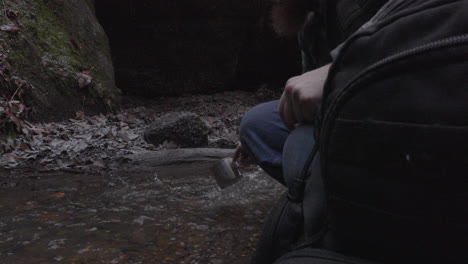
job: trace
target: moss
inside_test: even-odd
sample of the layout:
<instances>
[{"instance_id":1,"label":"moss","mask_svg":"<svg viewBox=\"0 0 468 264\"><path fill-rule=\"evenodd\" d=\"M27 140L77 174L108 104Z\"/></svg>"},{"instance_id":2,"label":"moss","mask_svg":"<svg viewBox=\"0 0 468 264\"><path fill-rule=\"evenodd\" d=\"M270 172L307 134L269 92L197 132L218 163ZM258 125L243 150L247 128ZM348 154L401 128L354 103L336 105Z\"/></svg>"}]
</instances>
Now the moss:
<instances>
[{"instance_id":1,"label":"moss","mask_svg":"<svg viewBox=\"0 0 468 264\"><path fill-rule=\"evenodd\" d=\"M66 31L60 22L44 0L39 0L21 1L17 0L8 2L7 8L20 11L20 22L25 26L19 34L5 33L0 36L6 39L9 44L9 54L10 60L14 62L16 69L22 73L30 72L35 68L37 72L37 67L31 63L39 63L43 66L44 74L57 84L57 88L69 95L70 88L76 87L76 74L81 66L85 63L85 59L75 51L71 43L71 39ZM7 22L4 15L2 17L3 23Z\"/></svg>"},{"instance_id":2,"label":"moss","mask_svg":"<svg viewBox=\"0 0 468 264\"><path fill-rule=\"evenodd\" d=\"M37 47L40 52L40 59L42 64L46 66L47 74L52 77L51 80L55 82L61 93L69 96L74 94L73 89L77 87L77 81L76 74L85 62L83 57L75 51L71 43L71 38L63 27L61 23L53 12L47 5L44 0L36 0L31 2L36 13L36 18L28 20L29 31L34 35L34 39L38 40Z\"/></svg>"},{"instance_id":3,"label":"moss","mask_svg":"<svg viewBox=\"0 0 468 264\"><path fill-rule=\"evenodd\" d=\"M40 47L45 56L47 56L61 64L68 65L79 68L83 62L83 58L73 50L70 37L64 28L60 26L62 24L53 12L47 5L44 0L36 0L31 3L36 11L37 16L35 20L30 20L30 26L36 35L38 40L42 42Z\"/></svg>"},{"instance_id":4,"label":"moss","mask_svg":"<svg viewBox=\"0 0 468 264\"><path fill-rule=\"evenodd\" d=\"M32 1L35 7L34 9L41 15L31 24L37 35L37 39L39 39L44 43L40 47L43 54L42 59L49 64L49 68L54 71L59 70L63 71L63 76L69 80L64 80L66 85L76 86L76 73L83 67L87 68L90 64L83 55L76 51L71 42L72 38L63 26L61 21L57 17L52 10L47 4L45 0ZM110 94L108 89L100 82L102 79L99 73L93 70L94 75L94 82L89 87L90 97L105 99Z\"/></svg>"},{"instance_id":5,"label":"moss","mask_svg":"<svg viewBox=\"0 0 468 264\"><path fill-rule=\"evenodd\" d=\"M72 109L81 106L80 97L85 96L97 105L108 104L113 101L118 92L113 82L108 86L106 82L109 78L95 59L92 52L77 49L72 43L73 36L78 37L78 42L83 35L75 36L76 32L69 21L62 21L73 15L71 11L62 9L59 5L61 1L45 0L10 0L5 2L8 9L19 11L19 20L24 26L19 33L15 33L0 31L0 43L6 43L9 60L13 68L12 74L33 84L36 89L26 93L29 102L31 102L45 113L61 104ZM94 82L86 89L79 89L77 74L81 68L92 68ZM0 12L0 25L10 23L4 14ZM0 11L4 9L0 0ZM0 83L0 90L5 89L2 85Z\"/></svg>"}]
</instances>

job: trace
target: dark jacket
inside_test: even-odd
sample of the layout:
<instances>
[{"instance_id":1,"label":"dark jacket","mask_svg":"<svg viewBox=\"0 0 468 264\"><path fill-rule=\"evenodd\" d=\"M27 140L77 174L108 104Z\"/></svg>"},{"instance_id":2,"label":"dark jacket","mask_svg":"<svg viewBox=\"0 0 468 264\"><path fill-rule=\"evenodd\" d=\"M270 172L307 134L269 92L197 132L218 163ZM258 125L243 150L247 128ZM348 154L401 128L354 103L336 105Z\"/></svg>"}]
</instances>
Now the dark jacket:
<instances>
[{"instance_id":1,"label":"dark jacket","mask_svg":"<svg viewBox=\"0 0 468 264\"><path fill-rule=\"evenodd\" d=\"M309 71L322 66L331 62L332 58L330 54L336 47L342 43L352 34L357 31L360 27L374 16L377 12L388 0L321 0L317 10L311 10L301 31L298 37L303 56L303 71Z\"/></svg>"}]
</instances>

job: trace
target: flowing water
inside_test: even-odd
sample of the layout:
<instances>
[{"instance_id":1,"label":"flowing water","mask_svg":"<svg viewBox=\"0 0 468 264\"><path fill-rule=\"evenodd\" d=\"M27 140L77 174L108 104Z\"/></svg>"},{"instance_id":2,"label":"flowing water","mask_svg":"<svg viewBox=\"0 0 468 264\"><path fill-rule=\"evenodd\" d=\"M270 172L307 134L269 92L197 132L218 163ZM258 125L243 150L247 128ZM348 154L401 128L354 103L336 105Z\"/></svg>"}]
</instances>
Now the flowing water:
<instances>
[{"instance_id":1,"label":"flowing water","mask_svg":"<svg viewBox=\"0 0 468 264\"><path fill-rule=\"evenodd\" d=\"M248 262L260 234L265 217L284 189L259 170L247 172L242 180L229 188L221 190L216 184L208 163L195 163L163 167L113 170L105 173L85 174L66 172L43 173L32 171L0 171L1 188L0 193L0 263L186 263L239 264Z\"/></svg>"}]
</instances>

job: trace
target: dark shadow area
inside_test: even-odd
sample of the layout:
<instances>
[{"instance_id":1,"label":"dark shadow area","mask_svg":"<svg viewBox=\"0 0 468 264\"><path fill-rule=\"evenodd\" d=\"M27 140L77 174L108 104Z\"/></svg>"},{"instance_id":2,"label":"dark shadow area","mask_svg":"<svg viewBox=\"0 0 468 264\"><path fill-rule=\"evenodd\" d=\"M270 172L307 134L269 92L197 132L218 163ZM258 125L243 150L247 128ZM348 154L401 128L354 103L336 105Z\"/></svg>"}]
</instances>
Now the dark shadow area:
<instances>
[{"instance_id":1,"label":"dark shadow area","mask_svg":"<svg viewBox=\"0 0 468 264\"><path fill-rule=\"evenodd\" d=\"M280 86L291 76L300 73L300 54L296 39L281 39L275 36L270 26L268 1L250 1L204 0L200 1L186 0L163 1L145 0L100 0L95 2L97 15L109 38L115 69L117 84L127 95L154 96L169 95L178 95L186 93L209 93L234 89L253 90L264 84L275 87Z\"/></svg>"}]
</instances>

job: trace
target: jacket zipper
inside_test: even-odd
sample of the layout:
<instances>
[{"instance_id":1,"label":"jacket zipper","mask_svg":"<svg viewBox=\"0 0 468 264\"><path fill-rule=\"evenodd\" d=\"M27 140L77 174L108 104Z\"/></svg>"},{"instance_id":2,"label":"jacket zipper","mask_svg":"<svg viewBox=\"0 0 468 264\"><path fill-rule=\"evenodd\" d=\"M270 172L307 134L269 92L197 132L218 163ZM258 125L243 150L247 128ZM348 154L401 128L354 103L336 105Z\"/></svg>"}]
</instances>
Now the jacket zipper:
<instances>
[{"instance_id":1,"label":"jacket zipper","mask_svg":"<svg viewBox=\"0 0 468 264\"><path fill-rule=\"evenodd\" d=\"M329 128L333 116L336 116L337 109L341 102L351 90L354 87L366 77L370 73L381 68L397 61L405 58L440 49L463 44L468 44L468 34L461 35L450 37L429 43L394 54L375 63L365 69L355 77L352 81L348 83L344 89L342 89L329 105L328 109L323 118L322 126L319 134L320 138L320 142L324 142L321 147L328 144L327 143L329 135L325 133Z\"/></svg>"}]
</instances>

